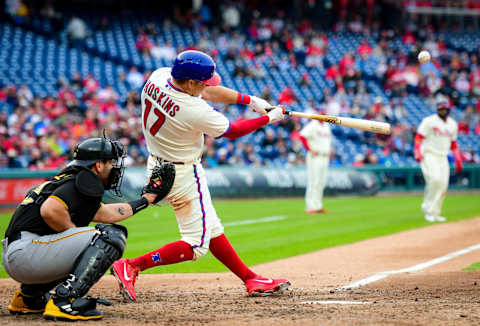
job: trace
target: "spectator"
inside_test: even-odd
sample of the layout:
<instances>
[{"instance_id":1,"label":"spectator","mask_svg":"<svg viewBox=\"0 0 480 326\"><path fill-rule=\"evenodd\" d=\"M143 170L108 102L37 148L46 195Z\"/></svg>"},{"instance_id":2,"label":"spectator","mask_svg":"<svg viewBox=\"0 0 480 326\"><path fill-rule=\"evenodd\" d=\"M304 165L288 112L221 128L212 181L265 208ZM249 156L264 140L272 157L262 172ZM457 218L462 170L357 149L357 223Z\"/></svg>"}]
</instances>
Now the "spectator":
<instances>
[{"instance_id":1,"label":"spectator","mask_svg":"<svg viewBox=\"0 0 480 326\"><path fill-rule=\"evenodd\" d=\"M465 118L458 123L458 132L459 134L463 134L468 135L470 132L470 128L468 120Z\"/></svg>"},{"instance_id":2,"label":"spectator","mask_svg":"<svg viewBox=\"0 0 480 326\"><path fill-rule=\"evenodd\" d=\"M148 35L144 32L140 33L136 41L136 49L142 53L142 55L146 56L150 55L150 50L152 49L153 45L153 44Z\"/></svg>"},{"instance_id":3,"label":"spectator","mask_svg":"<svg viewBox=\"0 0 480 326\"><path fill-rule=\"evenodd\" d=\"M328 80L336 80L337 76L341 75L338 69L338 65L337 64L333 64L327 69L325 77Z\"/></svg>"},{"instance_id":4,"label":"spectator","mask_svg":"<svg viewBox=\"0 0 480 326\"><path fill-rule=\"evenodd\" d=\"M270 86L266 85L263 90L259 97L265 100L270 103L272 102L272 98Z\"/></svg>"},{"instance_id":5,"label":"spectator","mask_svg":"<svg viewBox=\"0 0 480 326\"><path fill-rule=\"evenodd\" d=\"M236 30L239 26L240 22L240 14L239 10L235 7L235 5L230 2L229 2L225 4L225 5L222 16L224 24L232 30Z\"/></svg>"},{"instance_id":6,"label":"spectator","mask_svg":"<svg viewBox=\"0 0 480 326\"><path fill-rule=\"evenodd\" d=\"M288 105L292 105L296 99L296 98L290 86L285 86L281 93L279 94L278 103L281 104Z\"/></svg>"},{"instance_id":7,"label":"spectator","mask_svg":"<svg viewBox=\"0 0 480 326\"><path fill-rule=\"evenodd\" d=\"M468 150L463 153L463 160L465 163L476 164L480 164L480 155L476 153L475 152L472 148L469 148Z\"/></svg>"},{"instance_id":8,"label":"spectator","mask_svg":"<svg viewBox=\"0 0 480 326\"><path fill-rule=\"evenodd\" d=\"M145 33L149 36L153 38L156 38L158 36L158 32L155 23L151 22L148 22L145 27Z\"/></svg>"},{"instance_id":9,"label":"spectator","mask_svg":"<svg viewBox=\"0 0 480 326\"><path fill-rule=\"evenodd\" d=\"M132 66L129 71L127 75L126 80L129 84L130 88L136 90L140 89L144 84L144 78L143 76L138 70L135 66Z\"/></svg>"},{"instance_id":10,"label":"spectator","mask_svg":"<svg viewBox=\"0 0 480 326\"><path fill-rule=\"evenodd\" d=\"M461 72L458 77L455 81L455 89L463 96L467 96L470 91L471 88L470 83L467 78L467 76L465 72Z\"/></svg>"},{"instance_id":11,"label":"spectator","mask_svg":"<svg viewBox=\"0 0 480 326\"><path fill-rule=\"evenodd\" d=\"M167 41L162 45L161 46L159 42L155 42L155 43L151 49L150 54L151 54L153 58L157 59L174 60L176 56L176 51L174 47L172 45L171 41Z\"/></svg>"},{"instance_id":12,"label":"spectator","mask_svg":"<svg viewBox=\"0 0 480 326\"><path fill-rule=\"evenodd\" d=\"M347 72L348 69L355 69L355 60L354 56L352 52L347 52L343 58L340 61L338 66L338 70L341 76L345 76Z\"/></svg>"},{"instance_id":13,"label":"spectator","mask_svg":"<svg viewBox=\"0 0 480 326\"><path fill-rule=\"evenodd\" d=\"M103 16L100 20L100 21L96 27L96 30L101 31L105 31L110 30L110 22L108 17L107 16Z\"/></svg>"},{"instance_id":14,"label":"spectator","mask_svg":"<svg viewBox=\"0 0 480 326\"><path fill-rule=\"evenodd\" d=\"M299 86L304 86L308 87L311 86L311 82L309 74L306 72L304 72L301 77L299 81L298 82Z\"/></svg>"},{"instance_id":15,"label":"spectator","mask_svg":"<svg viewBox=\"0 0 480 326\"><path fill-rule=\"evenodd\" d=\"M67 38L68 36L70 46L82 49L89 32L86 23L80 18L75 15L73 15L66 28Z\"/></svg>"},{"instance_id":16,"label":"spectator","mask_svg":"<svg viewBox=\"0 0 480 326\"><path fill-rule=\"evenodd\" d=\"M21 24L27 21L28 19L29 14L29 10L24 1L20 0L16 1L6 1L6 12L10 14L10 15L14 20L16 22Z\"/></svg>"},{"instance_id":17,"label":"spectator","mask_svg":"<svg viewBox=\"0 0 480 326\"><path fill-rule=\"evenodd\" d=\"M83 85L83 81L82 77L80 73L76 72L73 76L71 81L70 84L73 91L82 91L84 86Z\"/></svg>"},{"instance_id":18,"label":"spectator","mask_svg":"<svg viewBox=\"0 0 480 326\"><path fill-rule=\"evenodd\" d=\"M97 91L100 87L100 83L96 80L92 74L88 74L84 79L83 82L83 86L86 92L89 93L93 93Z\"/></svg>"},{"instance_id":19,"label":"spectator","mask_svg":"<svg viewBox=\"0 0 480 326\"><path fill-rule=\"evenodd\" d=\"M357 168L364 167L365 165L365 156L362 154L359 153L355 155L354 162L352 163L353 167Z\"/></svg>"}]
</instances>

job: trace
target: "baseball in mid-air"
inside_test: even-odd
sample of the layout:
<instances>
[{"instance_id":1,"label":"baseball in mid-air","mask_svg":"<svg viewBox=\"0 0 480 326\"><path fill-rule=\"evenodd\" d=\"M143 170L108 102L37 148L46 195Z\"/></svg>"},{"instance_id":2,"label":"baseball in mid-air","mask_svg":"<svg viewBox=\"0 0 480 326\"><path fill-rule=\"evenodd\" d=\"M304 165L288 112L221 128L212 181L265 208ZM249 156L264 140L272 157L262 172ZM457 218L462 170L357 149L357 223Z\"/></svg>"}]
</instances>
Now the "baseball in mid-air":
<instances>
[{"instance_id":1,"label":"baseball in mid-air","mask_svg":"<svg viewBox=\"0 0 480 326\"><path fill-rule=\"evenodd\" d=\"M424 64L430 61L431 57L430 53L428 51L424 50L418 54L418 61L423 64Z\"/></svg>"}]
</instances>

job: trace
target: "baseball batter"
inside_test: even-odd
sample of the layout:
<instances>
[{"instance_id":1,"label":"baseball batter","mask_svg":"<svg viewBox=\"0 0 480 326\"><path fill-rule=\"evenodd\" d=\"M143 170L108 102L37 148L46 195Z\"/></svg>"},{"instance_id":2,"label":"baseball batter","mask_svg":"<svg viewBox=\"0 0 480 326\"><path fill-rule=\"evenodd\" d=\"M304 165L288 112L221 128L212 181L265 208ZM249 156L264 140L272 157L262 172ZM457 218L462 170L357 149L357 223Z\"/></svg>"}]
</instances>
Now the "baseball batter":
<instances>
[{"instance_id":1,"label":"baseball batter","mask_svg":"<svg viewBox=\"0 0 480 326\"><path fill-rule=\"evenodd\" d=\"M444 99L440 99L437 103L437 113L424 118L417 130L417 134L415 138L414 155L416 160L420 163L425 182L424 200L421 207L425 215L425 219L429 222L441 222L446 221L445 217L441 216L441 210L448 186L449 181L450 171L447 155L451 148L455 158L456 173L460 173L463 167L461 158L456 141L457 137L457 124L454 119L448 116L450 112L450 107L448 101Z\"/></svg>"},{"instance_id":2,"label":"baseball batter","mask_svg":"<svg viewBox=\"0 0 480 326\"><path fill-rule=\"evenodd\" d=\"M305 196L306 206L306 212L311 214L328 212L323 207L323 194L326 183L329 158L331 147L331 133L330 126L326 123L312 119L300 132L302 143L308 152L306 157L307 173L307 187Z\"/></svg>"},{"instance_id":3,"label":"baseball batter","mask_svg":"<svg viewBox=\"0 0 480 326\"><path fill-rule=\"evenodd\" d=\"M134 285L138 272L153 267L199 259L210 250L214 256L233 272L245 283L248 294L262 296L281 293L289 287L290 283L287 279L274 279L261 277L253 272L241 261L224 234L224 229L212 203L204 170L200 162L205 133L214 138L224 137L235 139L258 129L267 124L282 120L284 116L284 108L278 107L266 114L264 108L272 106L267 102L254 96L245 95L219 85L221 78L215 71L215 64L212 58L206 54L198 51L184 51L178 55L172 68L162 68L154 71L146 83L141 93L143 130L150 155L148 161L148 174L156 163L168 161L175 164L176 174L174 185L166 199L173 206L181 235L181 240L167 244L158 249L134 259L120 259L112 265L112 272L117 279L123 294L128 299L136 301ZM232 123L222 114L209 105L205 100L214 102L245 104L264 115L257 118Z\"/></svg>"}]
</instances>

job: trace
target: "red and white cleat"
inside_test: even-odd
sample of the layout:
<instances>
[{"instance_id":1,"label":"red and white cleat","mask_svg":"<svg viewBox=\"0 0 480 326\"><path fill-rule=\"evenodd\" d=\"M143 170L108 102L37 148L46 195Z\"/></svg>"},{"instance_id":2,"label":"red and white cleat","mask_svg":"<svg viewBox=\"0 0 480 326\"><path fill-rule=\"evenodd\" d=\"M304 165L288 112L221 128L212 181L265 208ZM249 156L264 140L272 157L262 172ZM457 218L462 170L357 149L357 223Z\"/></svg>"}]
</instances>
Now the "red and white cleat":
<instances>
[{"instance_id":1,"label":"red and white cleat","mask_svg":"<svg viewBox=\"0 0 480 326\"><path fill-rule=\"evenodd\" d=\"M269 296L282 294L286 290L290 287L291 283L286 279L277 279L265 278L261 276L257 275L257 276L251 279L245 281L246 289L249 296Z\"/></svg>"},{"instance_id":2,"label":"red and white cleat","mask_svg":"<svg viewBox=\"0 0 480 326\"><path fill-rule=\"evenodd\" d=\"M134 286L137 277L139 272L139 269L131 264L129 262L127 258L123 258L118 260L113 263L111 268L111 272L117 280L119 284L120 290L122 294L126 300L136 302L136 298Z\"/></svg>"}]
</instances>

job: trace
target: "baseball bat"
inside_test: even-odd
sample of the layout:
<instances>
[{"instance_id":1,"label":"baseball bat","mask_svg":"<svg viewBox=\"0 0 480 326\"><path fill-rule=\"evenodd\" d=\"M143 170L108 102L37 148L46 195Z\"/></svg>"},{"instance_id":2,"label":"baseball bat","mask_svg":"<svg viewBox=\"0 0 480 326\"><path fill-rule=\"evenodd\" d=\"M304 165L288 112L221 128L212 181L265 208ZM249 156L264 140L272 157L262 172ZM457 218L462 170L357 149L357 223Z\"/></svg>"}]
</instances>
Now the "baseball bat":
<instances>
[{"instance_id":1,"label":"baseball bat","mask_svg":"<svg viewBox=\"0 0 480 326\"><path fill-rule=\"evenodd\" d=\"M316 120L348 127L371 132L383 134L391 134L391 127L389 123L382 122L363 119L333 116L329 115L312 114L300 112L285 110L285 114L291 116L295 116L307 118ZM267 112L272 110L274 108L267 108Z\"/></svg>"}]
</instances>

